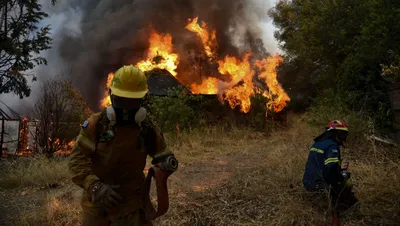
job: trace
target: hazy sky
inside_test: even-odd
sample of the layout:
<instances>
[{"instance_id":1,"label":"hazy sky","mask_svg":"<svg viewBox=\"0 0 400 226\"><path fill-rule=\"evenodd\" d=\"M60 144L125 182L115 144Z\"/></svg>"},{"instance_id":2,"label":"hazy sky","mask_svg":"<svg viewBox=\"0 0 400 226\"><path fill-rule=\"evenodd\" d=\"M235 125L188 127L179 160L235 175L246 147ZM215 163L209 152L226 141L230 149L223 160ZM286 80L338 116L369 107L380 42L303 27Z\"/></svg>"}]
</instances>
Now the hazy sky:
<instances>
[{"instance_id":1,"label":"hazy sky","mask_svg":"<svg viewBox=\"0 0 400 226\"><path fill-rule=\"evenodd\" d=\"M68 0L59 1L59 3L55 6L49 5L50 0L41 0L40 2L44 4L44 9L51 15L40 23L44 25L50 24L52 30L51 31L53 39L53 48L47 51L42 53L48 59L48 65L42 65L35 68L34 72L37 76L38 80L32 83L29 78L28 81L32 91L30 96L21 100L19 97L14 94L1 94L0 100L4 102L19 113L24 114L23 109L28 109L33 106L35 99L39 92L42 82L47 79L46 75L52 75L60 73L60 68L63 66L61 58L58 54L58 44L63 33L73 34L78 36L80 33L80 27L79 25L81 17L81 12L76 9L70 9L67 5ZM272 20L268 18L268 20L260 22L260 26L263 32L262 37L265 46L270 53L280 53L275 39L273 35L276 28L272 25ZM265 14L275 4L275 0L247 0L252 2L252 7L259 7L265 10ZM251 13L251 8L248 12Z\"/></svg>"}]
</instances>

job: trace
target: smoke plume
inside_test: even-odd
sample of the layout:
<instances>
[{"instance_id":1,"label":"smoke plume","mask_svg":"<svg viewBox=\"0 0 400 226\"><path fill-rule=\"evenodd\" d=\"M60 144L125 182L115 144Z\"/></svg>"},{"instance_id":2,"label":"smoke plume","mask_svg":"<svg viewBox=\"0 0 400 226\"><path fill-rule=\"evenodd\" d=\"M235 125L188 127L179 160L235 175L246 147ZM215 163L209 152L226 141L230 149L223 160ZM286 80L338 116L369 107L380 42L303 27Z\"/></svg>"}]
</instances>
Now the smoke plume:
<instances>
[{"instance_id":1,"label":"smoke plume","mask_svg":"<svg viewBox=\"0 0 400 226\"><path fill-rule=\"evenodd\" d=\"M262 42L263 32L259 24L268 21L267 12L272 5L260 0L158 0L90 0L80 1L68 1L69 10L73 9L82 13L80 25L76 32L63 32L57 50L62 59L62 65L70 67L73 84L81 89L93 109L96 109L103 92L104 82L108 73L114 71L125 64L135 64L146 57L147 50L149 46L148 39L152 29L160 33L168 33L172 35L175 52L179 54L181 60L178 69L178 73L185 81L184 74L190 64L185 58L190 51L202 50L201 43L195 34L185 29L189 18L199 17L199 22L205 21L210 29L216 29L218 47L217 52L217 57L223 57L227 55L240 57L247 51L251 51L256 55L262 56L267 54Z\"/></svg>"}]
</instances>

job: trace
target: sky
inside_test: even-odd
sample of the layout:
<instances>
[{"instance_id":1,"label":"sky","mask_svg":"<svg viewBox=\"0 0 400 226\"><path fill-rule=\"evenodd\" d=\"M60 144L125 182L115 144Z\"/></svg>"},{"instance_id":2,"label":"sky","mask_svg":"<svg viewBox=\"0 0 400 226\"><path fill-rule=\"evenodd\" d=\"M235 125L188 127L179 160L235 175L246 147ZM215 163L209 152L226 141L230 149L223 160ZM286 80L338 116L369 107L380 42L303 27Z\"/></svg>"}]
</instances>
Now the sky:
<instances>
[{"instance_id":1,"label":"sky","mask_svg":"<svg viewBox=\"0 0 400 226\"><path fill-rule=\"evenodd\" d=\"M58 53L58 45L64 32L78 36L80 35L80 22L82 15L79 9L72 9L68 7L68 0L59 1L56 6L52 6L49 0L40 0L44 10L49 14L49 17L41 21L40 25L43 26L50 25L51 29L51 35L53 39L53 45L51 49L41 53L41 55L47 58L48 64L46 65L38 65L33 71L37 78L37 81L33 82L28 78L28 83L31 88L31 93L30 97L26 97L21 100L18 96L12 93L6 94L1 94L0 99L13 109L21 114L29 114L28 109L32 109L37 96L40 94L41 87L44 81L49 78L49 75L55 75L61 71L60 68L66 67ZM276 53L280 54L281 52L278 47L277 41L274 37L274 32L277 31L269 17L267 20L259 22L263 32L261 37L268 52L272 54ZM275 4L276 0L248 0L253 2L253 7L261 7L266 9L265 14Z\"/></svg>"}]
</instances>

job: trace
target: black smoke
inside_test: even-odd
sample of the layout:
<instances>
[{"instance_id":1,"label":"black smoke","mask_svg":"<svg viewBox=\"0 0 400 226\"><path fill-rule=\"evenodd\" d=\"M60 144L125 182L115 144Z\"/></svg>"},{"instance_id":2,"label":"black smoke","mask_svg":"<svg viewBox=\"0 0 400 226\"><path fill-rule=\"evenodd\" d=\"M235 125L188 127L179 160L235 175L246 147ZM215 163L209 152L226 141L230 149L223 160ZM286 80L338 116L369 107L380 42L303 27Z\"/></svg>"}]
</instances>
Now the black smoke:
<instances>
[{"instance_id":1,"label":"black smoke","mask_svg":"<svg viewBox=\"0 0 400 226\"><path fill-rule=\"evenodd\" d=\"M263 56L267 54L260 38L261 31L255 20L261 20L267 17L267 9L260 9L256 7L247 7L255 0L91 0L79 1L69 1L72 7L78 7L83 11L83 15L80 28L83 33L78 37L65 34L59 47L60 55L65 63L71 67L72 80L77 87L83 91L84 95L92 108L96 109L103 94L104 81L108 73L114 71L125 64L134 64L146 58L147 50L149 46L148 39L151 29L155 29L158 33L170 33L173 38L174 52L178 53L181 60L177 71L184 81L185 73L191 66L190 62L186 57L190 51L199 52L203 49L200 41L195 34L185 29L189 18L199 17L199 22L205 21L211 29L216 29L218 46L217 53L217 58L221 59L227 55L240 57L247 51L251 51L258 56Z\"/></svg>"}]
</instances>

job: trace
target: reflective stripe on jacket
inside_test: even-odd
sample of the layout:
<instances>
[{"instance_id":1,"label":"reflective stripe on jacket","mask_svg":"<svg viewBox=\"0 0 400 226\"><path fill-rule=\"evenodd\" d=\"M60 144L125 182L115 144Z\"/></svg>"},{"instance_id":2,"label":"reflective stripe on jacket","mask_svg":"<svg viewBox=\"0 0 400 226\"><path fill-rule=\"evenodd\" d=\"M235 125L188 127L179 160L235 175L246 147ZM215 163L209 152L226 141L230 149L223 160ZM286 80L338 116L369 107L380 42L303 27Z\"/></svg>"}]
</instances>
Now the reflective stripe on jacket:
<instances>
[{"instance_id":1,"label":"reflective stripe on jacket","mask_svg":"<svg viewBox=\"0 0 400 226\"><path fill-rule=\"evenodd\" d=\"M332 139L324 139L326 140L316 141L312 146L309 152L304 174L303 179L303 183L306 189L313 190L317 189L326 188L330 185L335 186L340 182L343 181L343 177L341 173L341 164L340 149L338 143Z\"/></svg>"}]
</instances>

